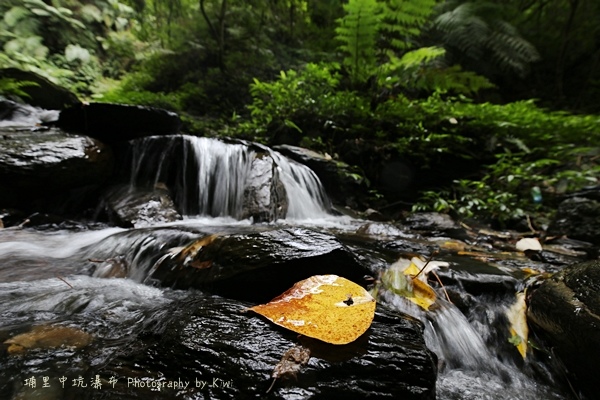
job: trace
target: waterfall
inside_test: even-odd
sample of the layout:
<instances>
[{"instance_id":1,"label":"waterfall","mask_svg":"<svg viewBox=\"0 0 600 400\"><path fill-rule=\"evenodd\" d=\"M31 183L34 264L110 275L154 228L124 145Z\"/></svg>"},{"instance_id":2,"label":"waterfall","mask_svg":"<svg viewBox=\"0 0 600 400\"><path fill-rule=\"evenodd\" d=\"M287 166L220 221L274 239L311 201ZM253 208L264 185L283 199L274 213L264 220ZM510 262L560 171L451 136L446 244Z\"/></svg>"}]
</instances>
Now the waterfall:
<instances>
[{"instance_id":1,"label":"waterfall","mask_svg":"<svg viewBox=\"0 0 600 400\"><path fill-rule=\"evenodd\" d=\"M171 191L175 202L184 215L193 216L227 217L240 218L244 199L244 192L248 182L252 164L257 152L245 144L228 144L219 140L185 135L163 137L155 136L132 142L130 184L151 186L166 185ZM271 156L277 166L279 177L286 190L288 205L287 219L300 219L321 218L328 215L329 201L319 179L314 172L305 166L290 160L265 146L263 150Z\"/></svg>"},{"instance_id":2,"label":"waterfall","mask_svg":"<svg viewBox=\"0 0 600 400\"><path fill-rule=\"evenodd\" d=\"M380 294L380 301L399 311L410 315L421 320L425 328L424 336L428 347L437 355L439 366L437 386L437 398L441 400L488 400L535 400L539 399L556 400L565 400L563 393L556 393L553 387L540 384L533 376L534 371L528 364L536 361L524 361L521 367L510 357L503 353L502 348L508 343L505 337L496 337L498 326L502 324L507 305L497 299L479 299L482 303L470 309L467 316L454 305L438 297L436 307L427 312L408 300L384 289ZM535 371L550 376L550 372L541 365L535 365Z\"/></svg>"}]
</instances>

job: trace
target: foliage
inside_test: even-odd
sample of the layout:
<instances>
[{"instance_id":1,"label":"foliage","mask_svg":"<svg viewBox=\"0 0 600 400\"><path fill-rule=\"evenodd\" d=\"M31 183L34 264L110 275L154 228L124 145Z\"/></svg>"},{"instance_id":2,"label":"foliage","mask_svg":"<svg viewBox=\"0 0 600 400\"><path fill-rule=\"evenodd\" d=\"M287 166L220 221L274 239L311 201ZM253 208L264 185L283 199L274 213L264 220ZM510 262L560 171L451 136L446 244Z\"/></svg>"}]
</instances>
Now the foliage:
<instances>
[{"instance_id":1,"label":"foliage","mask_svg":"<svg viewBox=\"0 0 600 400\"><path fill-rule=\"evenodd\" d=\"M351 0L343 6L346 13L344 17L338 20L338 27L336 28L337 38L341 42L340 49L349 55L344 59L344 63L347 67L353 82L361 83L366 81L373 73L376 67L376 50L375 48L381 15L381 8L376 0Z\"/></svg>"},{"instance_id":2,"label":"foliage","mask_svg":"<svg viewBox=\"0 0 600 400\"><path fill-rule=\"evenodd\" d=\"M60 1L49 4L40 0L25 0L21 2L10 0L0 5L0 11L5 11L4 18L0 22L0 45L5 51L0 56L0 67L14 67L35 72L59 84L66 86L82 95L89 95L94 85L102 76L102 64L106 59L107 63L122 55L118 52L106 52L102 45L108 43L106 39L111 33L122 32L130 28L130 20L126 18L134 11L116 0L98 1L93 4L82 4L77 1L70 2L67 7L62 6Z\"/></svg>"},{"instance_id":3,"label":"foliage","mask_svg":"<svg viewBox=\"0 0 600 400\"><path fill-rule=\"evenodd\" d=\"M547 206L552 207L553 197L597 182L597 175L600 169L596 159L599 150L588 146L589 141L600 136L598 116L579 116L556 112L549 112L536 107L531 100L504 105L478 104L459 102L450 104L446 111L452 113L464 130L473 130L487 133L486 141L480 144L491 154L495 154L494 161L488 164L478 179L463 179L455 181L450 190L425 192L420 203L414 206L415 210L431 209L444 212L453 212L466 217L479 216L504 221L540 211L544 208L536 203L529 192L534 186L541 188Z\"/></svg>"},{"instance_id":4,"label":"foliage","mask_svg":"<svg viewBox=\"0 0 600 400\"><path fill-rule=\"evenodd\" d=\"M477 63L486 65L487 71L477 66L479 73L489 73L491 68L495 67L504 70L508 70L523 76L527 73L531 63L539 60L539 54L533 45L522 37L514 26L501 18L503 6L487 1L451 1L444 5L448 10L440 15L435 19L434 26L443 38L445 46L452 54L454 60L466 62L472 67Z\"/></svg>"},{"instance_id":5,"label":"foliage","mask_svg":"<svg viewBox=\"0 0 600 400\"><path fill-rule=\"evenodd\" d=\"M35 82L23 81L18 81L14 79L10 78L0 78L0 95L7 96L15 95L22 98L26 98L30 96L26 92L22 90L23 87L34 86L39 86Z\"/></svg>"},{"instance_id":6,"label":"foliage","mask_svg":"<svg viewBox=\"0 0 600 400\"><path fill-rule=\"evenodd\" d=\"M341 78L338 64L317 64L309 63L300 71L291 70L286 72L282 71L277 82L263 82L256 79L249 89L254 101L248 107L252 120L240 126L241 131L252 132L254 136L271 138L274 133L287 127L305 134L310 134L313 129L318 131L325 130L336 131L363 119L370 114L370 108L367 99L352 91L338 90ZM327 141L328 137L320 136Z\"/></svg>"},{"instance_id":7,"label":"foliage","mask_svg":"<svg viewBox=\"0 0 600 400\"><path fill-rule=\"evenodd\" d=\"M400 50L408 50L420 45L413 40L421 34L422 28L428 24L430 15L433 13L436 0L422 0L418 1L410 0L389 0L383 3L384 7L381 29L389 36L389 43L391 47Z\"/></svg>"},{"instance_id":8,"label":"foliage","mask_svg":"<svg viewBox=\"0 0 600 400\"><path fill-rule=\"evenodd\" d=\"M438 47L423 47L418 49L406 52L400 59L393 54L389 54L389 62L381 66L381 72L378 83L381 87L394 88L400 87L410 90L423 90L429 93L436 92L444 93L449 92L459 94L472 95L483 89L487 89L495 87L488 79L469 71L463 71L459 65L446 67L438 62L440 57L445 55L445 50Z\"/></svg>"}]
</instances>

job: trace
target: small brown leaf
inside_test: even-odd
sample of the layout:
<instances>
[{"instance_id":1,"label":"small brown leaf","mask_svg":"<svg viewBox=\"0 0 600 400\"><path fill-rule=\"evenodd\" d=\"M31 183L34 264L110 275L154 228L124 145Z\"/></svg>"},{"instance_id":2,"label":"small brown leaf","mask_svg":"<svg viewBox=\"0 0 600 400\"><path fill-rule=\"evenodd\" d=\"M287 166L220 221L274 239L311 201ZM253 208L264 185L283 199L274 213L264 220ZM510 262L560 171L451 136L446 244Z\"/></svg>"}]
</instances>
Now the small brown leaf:
<instances>
[{"instance_id":1,"label":"small brown leaf","mask_svg":"<svg viewBox=\"0 0 600 400\"><path fill-rule=\"evenodd\" d=\"M296 374L300 371L301 367L307 364L310 358L310 350L300 346L296 346L287 350L282 357L279 363L275 367L271 376L274 378L272 383L267 391L267 393L272 389L277 378L286 377L292 377L296 378Z\"/></svg>"}]
</instances>

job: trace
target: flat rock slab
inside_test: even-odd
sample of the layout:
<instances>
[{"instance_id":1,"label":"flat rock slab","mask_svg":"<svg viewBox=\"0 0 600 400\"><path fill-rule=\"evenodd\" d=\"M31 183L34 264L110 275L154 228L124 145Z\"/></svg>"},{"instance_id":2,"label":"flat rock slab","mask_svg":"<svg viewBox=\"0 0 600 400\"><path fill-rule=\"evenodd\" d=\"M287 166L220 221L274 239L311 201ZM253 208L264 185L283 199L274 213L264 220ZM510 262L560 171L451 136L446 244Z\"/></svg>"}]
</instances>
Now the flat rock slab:
<instances>
[{"instance_id":1,"label":"flat rock slab","mask_svg":"<svg viewBox=\"0 0 600 400\"><path fill-rule=\"evenodd\" d=\"M301 228L286 228L246 234L217 235L210 238L199 238L197 242L188 244L188 249L173 256L165 258L157 266L151 277L160 281L162 285L180 289L191 288L205 289L227 297L265 302L287 290L295 283L313 275L334 274L342 276L359 284L365 284L364 278L370 271L357 261L350 250L332 235Z\"/></svg>"},{"instance_id":2,"label":"flat rock slab","mask_svg":"<svg viewBox=\"0 0 600 400\"><path fill-rule=\"evenodd\" d=\"M282 399L328 399L333 398L358 399L435 399L436 356L425 347L421 323L409 317L380 308L370 329L355 342L341 346L331 345L317 340L298 338L296 334L280 328L250 312L245 312L246 304L212 295L191 304L179 304L179 310L163 333L153 339L157 342L146 349L138 344L107 366L102 373L121 377L116 386L105 392L111 399L133 393L141 398L145 395L158 399L172 398L176 393L178 398L235 399L265 398ZM311 354L309 362L294 377L278 379L268 394L273 370L287 350L299 344L309 349ZM142 377L159 379L166 381L190 382L187 388L176 390L165 388L159 392L150 388L132 388L135 377L140 382ZM188 314L183 316L181 310L187 310Z\"/></svg>"},{"instance_id":3,"label":"flat rock slab","mask_svg":"<svg viewBox=\"0 0 600 400\"><path fill-rule=\"evenodd\" d=\"M59 193L66 190L103 183L110 174L114 163L112 151L102 143L94 139L87 137L67 134L58 130L39 132L26 131L14 132L8 132L0 137L0 201L17 203L21 201L27 201L37 197L47 198L49 194Z\"/></svg>"},{"instance_id":4,"label":"flat rock slab","mask_svg":"<svg viewBox=\"0 0 600 400\"><path fill-rule=\"evenodd\" d=\"M166 110L150 107L105 103L90 103L71 107L61 111L57 125L66 131L80 133L97 138L108 143L123 141L154 135L166 135L177 134L181 127L181 120L177 114Z\"/></svg>"}]
</instances>

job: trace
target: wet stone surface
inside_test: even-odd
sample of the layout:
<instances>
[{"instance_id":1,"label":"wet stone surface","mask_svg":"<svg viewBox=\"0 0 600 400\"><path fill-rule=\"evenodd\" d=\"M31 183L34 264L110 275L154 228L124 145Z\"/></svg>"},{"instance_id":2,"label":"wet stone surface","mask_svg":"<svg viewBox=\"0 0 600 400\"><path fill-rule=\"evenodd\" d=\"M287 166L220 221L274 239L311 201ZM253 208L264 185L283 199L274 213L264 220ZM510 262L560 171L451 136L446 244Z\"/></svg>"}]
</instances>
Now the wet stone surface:
<instances>
[{"instance_id":1,"label":"wet stone surface","mask_svg":"<svg viewBox=\"0 0 600 400\"><path fill-rule=\"evenodd\" d=\"M600 263L596 260L569 266L543 283L540 287L532 291L529 300L528 319L533 326L535 331L553 348L553 352L564 362L571 380L577 387L582 389L589 399L594 399L600 389L600 384L597 378L597 364L600 351Z\"/></svg>"},{"instance_id":2,"label":"wet stone surface","mask_svg":"<svg viewBox=\"0 0 600 400\"><path fill-rule=\"evenodd\" d=\"M187 288L196 288L203 289L232 298L247 299L264 302L269 300L291 287L294 283L314 275L331 274L342 276L359 284L366 284L364 277L371 272L357 260L348 248L331 235L303 228L272 229L270 230L248 234L227 235L219 236L202 247L193 258L187 261L176 258L166 258L157 267L151 278L161 281L162 285L180 289Z\"/></svg>"},{"instance_id":3,"label":"wet stone surface","mask_svg":"<svg viewBox=\"0 0 600 400\"><path fill-rule=\"evenodd\" d=\"M342 346L330 345L316 340L298 339L295 334L274 326L255 314L243 311L248 304L213 296L203 298L184 305L189 314L175 318L149 348L139 348L126 352L105 368L104 372L124 377L138 377L158 372L165 381L181 379L190 382L190 387L177 391L179 398L245 399L254 398L292 399L296 398L313 399L341 398L352 399L376 398L435 399L436 358L424 345L421 323L413 319L380 307L369 331L355 342ZM296 378L279 378L268 394L273 369L287 350L299 344L311 350L311 359L297 374ZM125 398L133 391L124 379L111 393L110 398ZM150 394L155 398L172 398L174 391L153 392L137 388L136 395Z\"/></svg>"}]
</instances>

